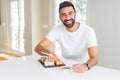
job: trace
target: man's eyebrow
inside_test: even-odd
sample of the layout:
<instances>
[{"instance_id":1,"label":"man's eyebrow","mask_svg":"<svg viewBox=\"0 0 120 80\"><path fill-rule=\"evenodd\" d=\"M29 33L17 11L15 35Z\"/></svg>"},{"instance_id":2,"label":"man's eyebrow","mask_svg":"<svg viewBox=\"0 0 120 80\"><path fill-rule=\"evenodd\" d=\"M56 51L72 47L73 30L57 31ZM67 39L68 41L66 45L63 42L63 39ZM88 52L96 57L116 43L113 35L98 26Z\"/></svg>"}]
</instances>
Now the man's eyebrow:
<instances>
[{"instance_id":1,"label":"man's eyebrow","mask_svg":"<svg viewBox=\"0 0 120 80\"><path fill-rule=\"evenodd\" d=\"M72 11L70 11L67 13L73 12L75 12L71 10ZM62 14L61 12L60 14ZM66 13L65 12L65 14L66 14Z\"/></svg>"},{"instance_id":2,"label":"man's eyebrow","mask_svg":"<svg viewBox=\"0 0 120 80\"><path fill-rule=\"evenodd\" d=\"M73 11L68 12L71 13L73 13Z\"/></svg>"}]
</instances>

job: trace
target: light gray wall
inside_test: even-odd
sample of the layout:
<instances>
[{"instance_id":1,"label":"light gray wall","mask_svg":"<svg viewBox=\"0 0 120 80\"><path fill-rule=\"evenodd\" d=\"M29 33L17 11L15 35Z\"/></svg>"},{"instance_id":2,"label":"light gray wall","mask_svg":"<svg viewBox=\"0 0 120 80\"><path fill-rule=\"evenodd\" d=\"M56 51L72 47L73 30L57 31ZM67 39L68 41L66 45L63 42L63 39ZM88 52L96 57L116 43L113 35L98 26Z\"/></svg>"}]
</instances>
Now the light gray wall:
<instances>
[{"instance_id":1,"label":"light gray wall","mask_svg":"<svg viewBox=\"0 0 120 80\"><path fill-rule=\"evenodd\" d=\"M120 70L120 61L119 63L120 59L120 0L88 0L88 24L93 27L94 27L94 28L96 32L97 37L99 46L99 61L98 63L99 65L108 67L118 69Z\"/></svg>"}]
</instances>

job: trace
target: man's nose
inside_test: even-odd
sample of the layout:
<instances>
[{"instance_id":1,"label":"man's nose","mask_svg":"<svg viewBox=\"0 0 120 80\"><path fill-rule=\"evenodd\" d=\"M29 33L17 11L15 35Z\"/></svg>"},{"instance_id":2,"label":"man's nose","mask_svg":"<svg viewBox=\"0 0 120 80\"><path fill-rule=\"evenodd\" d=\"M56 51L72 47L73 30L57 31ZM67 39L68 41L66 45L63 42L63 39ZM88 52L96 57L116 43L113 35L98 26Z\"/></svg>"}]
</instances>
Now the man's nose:
<instances>
[{"instance_id":1,"label":"man's nose","mask_svg":"<svg viewBox=\"0 0 120 80\"><path fill-rule=\"evenodd\" d=\"M67 15L66 18L68 21L70 19L70 15Z\"/></svg>"}]
</instances>

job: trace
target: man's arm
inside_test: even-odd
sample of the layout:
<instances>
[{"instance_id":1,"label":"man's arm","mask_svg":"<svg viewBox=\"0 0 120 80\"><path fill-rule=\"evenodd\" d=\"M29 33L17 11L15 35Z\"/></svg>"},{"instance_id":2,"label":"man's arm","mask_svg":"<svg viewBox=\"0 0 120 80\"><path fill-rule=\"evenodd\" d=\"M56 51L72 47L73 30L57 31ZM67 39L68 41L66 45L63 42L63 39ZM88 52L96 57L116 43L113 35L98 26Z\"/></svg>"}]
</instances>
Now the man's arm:
<instances>
[{"instance_id":1,"label":"man's arm","mask_svg":"<svg viewBox=\"0 0 120 80\"><path fill-rule=\"evenodd\" d=\"M49 46L52 42L46 38L45 38L38 44L37 45L34 49L34 51L41 55L43 55L42 52L49 53L53 52L51 51L48 49L46 48L49 47Z\"/></svg>"},{"instance_id":2,"label":"man's arm","mask_svg":"<svg viewBox=\"0 0 120 80\"><path fill-rule=\"evenodd\" d=\"M74 70L79 73L82 72L86 72L84 71L88 70L88 68L86 64L86 63L89 64L91 65L91 67L97 64L98 58L98 48L99 47L96 46L88 48L88 53L90 58L89 59L87 62L83 64L74 64L73 67Z\"/></svg>"},{"instance_id":3,"label":"man's arm","mask_svg":"<svg viewBox=\"0 0 120 80\"><path fill-rule=\"evenodd\" d=\"M53 53L55 52L53 52L48 49L47 49L52 42L48 39L47 38L43 39L35 48L34 51L41 55L45 55L48 56L48 60L50 61L54 61L58 59L59 59L57 55L55 54Z\"/></svg>"},{"instance_id":4,"label":"man's arm","mask_svg":"<svg viewBox=\"0 0 120 80\"><path fill-rule=\"evenodd\" d=\"M98 48L99 47L96 46L88 48L88 52L90 59L86 62L92 66L96 65L98 61Z\"/></svg>"}]
</instances>

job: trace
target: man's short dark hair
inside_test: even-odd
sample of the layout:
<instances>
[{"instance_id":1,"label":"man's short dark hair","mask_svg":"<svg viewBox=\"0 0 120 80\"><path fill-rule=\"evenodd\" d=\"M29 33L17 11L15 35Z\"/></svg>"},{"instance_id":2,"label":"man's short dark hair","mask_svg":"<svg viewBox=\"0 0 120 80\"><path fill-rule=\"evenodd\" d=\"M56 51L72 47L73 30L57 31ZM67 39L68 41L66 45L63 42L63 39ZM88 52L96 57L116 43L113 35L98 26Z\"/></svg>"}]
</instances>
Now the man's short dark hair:
<instances>
[{"instance_id":1,"label":"man's short dark hair","mask_svg":"<svg viewBox=\"0 0 120 80\"><path fill-rule=\"evenodd\" d=\"M76 12L74 5L70 2L68 1L63 1L65 2L60 3L59 8L59 14L60 12L60 11L62 8L72 6L75 12Z\"/></svg>"}]
</instances>

